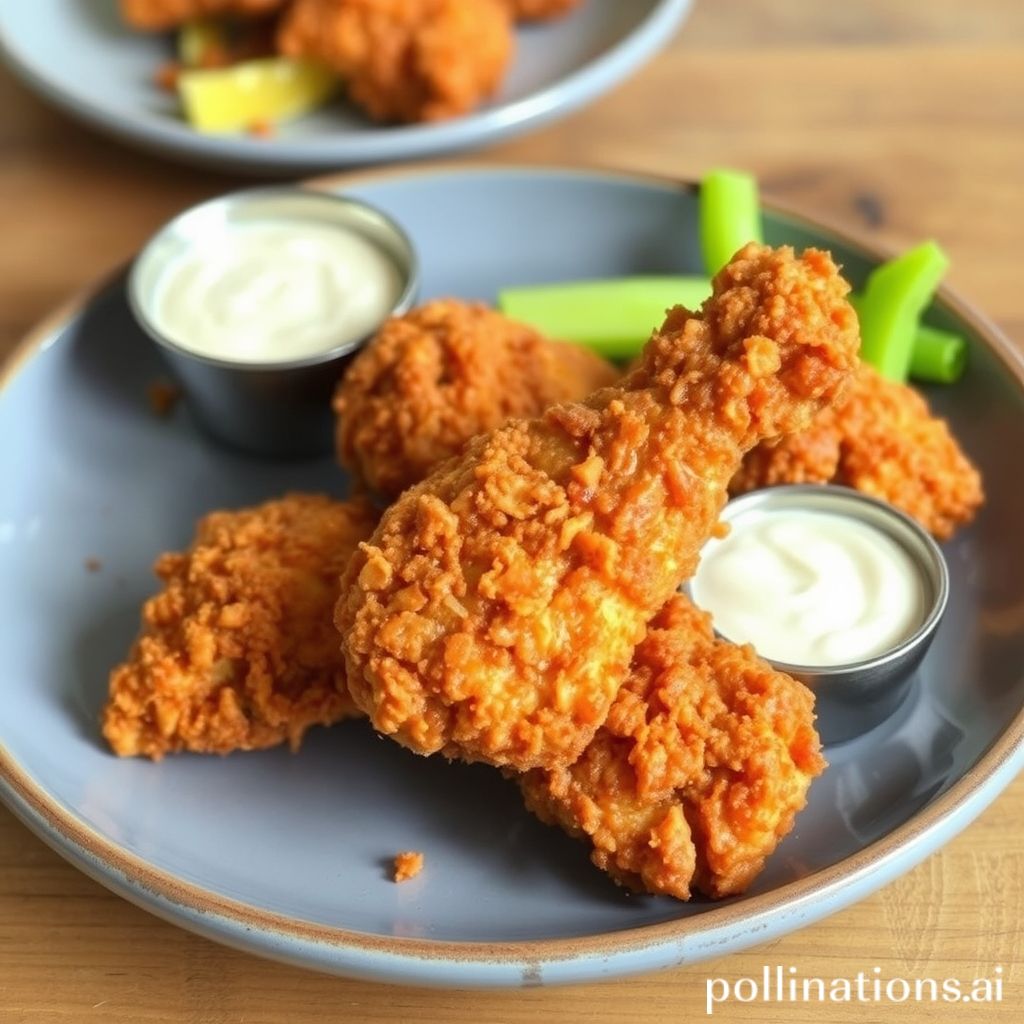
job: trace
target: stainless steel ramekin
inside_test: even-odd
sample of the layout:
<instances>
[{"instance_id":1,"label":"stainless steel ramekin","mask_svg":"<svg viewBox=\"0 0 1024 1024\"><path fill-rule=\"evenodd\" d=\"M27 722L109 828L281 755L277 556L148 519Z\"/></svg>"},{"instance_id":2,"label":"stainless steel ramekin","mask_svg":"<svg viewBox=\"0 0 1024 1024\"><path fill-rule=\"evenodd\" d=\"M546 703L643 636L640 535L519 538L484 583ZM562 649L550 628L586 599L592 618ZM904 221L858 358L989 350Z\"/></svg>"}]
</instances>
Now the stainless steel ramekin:
<instances>
[{"instance_id":1,"label":"stainless steel ramekin","mask_svg":"<svg viewBox=\"0 0 1024 1024\"><path fill-rule=\"evenodd\" d=\"M867 731L891 716L906 698L912 676L929 648L945 610L950 590L947 562L935 541L916 521L892 506L848 488L830 485L785 485L751 492L729 501L721 518L727 524L756 511L818 511L851 517L872 526L888 536L908 554L918 570L923 589L925 613L920 626L902 642L880 654L857 662L828 666L809 666L766 659L775 667L799 679L815 692L819 734L825 744L841 743Z\"/></svg>"},{"instance_id":2,"label":"stainless steel ramekin","mask_svg":"<svg viewBox=\"0 0 1024 1024\"><path fill-rule=\"evenodd\" d=\"M213 437L233 447L264 456L291 457L318 455L331 451L333 440L331 395L348 362L369 338L356 338L327 351L301 359L255 363L211 358L185 349L163 333L151 312L163 270L186 250L209 243L235 226L272 220L335 224L359 233L382 249L393 261L405 283L390 315L401 315L414 305L418 288L418 263L411 240L396 222L373 206L341 195L293 187L270 187L244 190L219 197L189 209L170 221L147 243L133 265L128 282L128 300L136 320L157 345L180 383L196 421Z\"/></svg>"}]
</instances>

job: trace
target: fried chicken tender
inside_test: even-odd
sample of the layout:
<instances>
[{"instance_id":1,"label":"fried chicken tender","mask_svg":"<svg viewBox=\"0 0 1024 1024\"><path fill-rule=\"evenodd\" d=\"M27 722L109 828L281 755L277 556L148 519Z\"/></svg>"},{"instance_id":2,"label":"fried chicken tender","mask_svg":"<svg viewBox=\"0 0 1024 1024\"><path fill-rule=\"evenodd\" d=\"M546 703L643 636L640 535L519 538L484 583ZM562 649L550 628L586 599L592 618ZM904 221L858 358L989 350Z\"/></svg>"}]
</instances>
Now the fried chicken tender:
<instances>
[{"instance_id":1,"label":"fried chicken tender","mask_svg":"<svg viewBox=\"0 0 1024 1024\"><path fill-rule=\"evenodd\" d=\"M763 439L806 426L819 409L840 395L856 363L857 320L845 298L848 288L827 254L749 245L719 274L700 316L677 306L645 349L642 365L619 385L599 391L583 403L556 406L535 420L519 420L469 442L464 451L400 498L385 514L371 541L360 546L344 577L335 619L345 647L350 693L378 731L425 755L433 752L525 770L566 765L577 759L605 719L649 621L696 566L700 547L713 529L744 452Z\"/></svg>"},{"instance_id":2,"label":"fried chicken tender","mask_svg":"<svg viewBox=\"0 0 1024 1024\"><path fill-rule=\"evenodd\" d=\"M448 300L432 302L386 323L376 337L351 364L335 395L339 462L375 491L391 499L422 479L443 460L458 453L468 438L501 425L512 417L537 415L552 404L580 399L619 378L618 369L586 348L548 340L533 329L515 322L484 306Z\"/></svg>"},{"instance_id":3,"label":"fried chicken tender","mask_svg":"<svg viewBox=\"0 0 1024 1024\"><path fill-rule=\"evenodd\" d=\"M321 495L294 494L252 508L214 512L200 520L193 543L186 552L163 554L154 567L165 588L143 606L141 633L127 661L113 670L102 726L105 738L118 756L144 755L155 759L180 750L219 754L268 747L287 741L296 750L306 730L314 724L330 724L357 713L347 693L344 666L331 618L339 578L357 544L371 534L378 515L363 501L338 502Z\"/></svg>"},{"instance_id":4,"label":"fried chicken tender","mask_svg":"<svg viewBox=\"0 0 1024 1024\"><path fill-rule=\"evenodd\" d=\"M295 0L285 13L278 35L278 47L284 55L316 59L330 66L347 82L350 98L380 122L434 121L469 112L498 88L512 55L514 42L509 12L503 0L343 0Z\"/></svg>"},{"instance_id":5,"label":"fried chicken tender","mask_svg":"<svg viewBox=\"0 0 1024 1024\"><path fill-rule=\"evenodd\" d=\"M788 436L775 443L764 443L749 453L729 488L734 493L785 483L840 483L886 501L906 512L940 540L948 539L958 527L971 521L985 498L980 474L960 448L944 420L932 415L924 398L912 388L886 379L867 363L861 363L846 400L821 411L808 429Z\"/></svg>"},{"instance_id":6,"label":"fried chicken tender","mask_svg":"<svg viewBox=\"0 0 1024 1024\"><path fill-rule=\"evenodd\" d=\"M710 617L678 594L660 612L635 654L629 677L617 696L606 721L578 761L566 769L531 771L518 779L527 807L539 817L592 844L592 861L624 887L688 899L694 890L716 898L741 893L748 887L806 803L807 788L825 767L814 722L814 695L800 683L759 659L751 646L737 646L715 638Z\"/></svg>"},{"instance_id":7,"label":"fried chicken tender","mask_svg":"<svg viewBox=\"0 0 1024 1024\"><path fill-rule=\"evenodd\" d=\"M219 15L249 16L254 17L272 14L283 6L286 0L120 0L121 13L124 20L134 28L144 31L162 31L176 27L194 18Z\"/></svg>"},{"instance_id":8,"label":"fried chicken tender","mask_svg":"<svg viewBox=\"0 0 1024 1024\"><path fill-rule=\"evenodd\" d=\"M548 20L561 17L581 5L582 0L505 0L512 12L513 17L517 20L524 21Z\"/></svg>"}]
</instances>

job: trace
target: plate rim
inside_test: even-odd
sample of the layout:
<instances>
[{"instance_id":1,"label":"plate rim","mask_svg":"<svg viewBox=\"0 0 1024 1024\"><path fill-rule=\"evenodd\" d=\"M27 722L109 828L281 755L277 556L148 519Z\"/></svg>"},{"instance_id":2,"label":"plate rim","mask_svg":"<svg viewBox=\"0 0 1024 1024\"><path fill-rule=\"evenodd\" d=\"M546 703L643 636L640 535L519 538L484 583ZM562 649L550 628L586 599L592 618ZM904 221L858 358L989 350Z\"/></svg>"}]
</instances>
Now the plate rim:
<instances>
[{"instance_id":1,"label":"plate rim","mask_svg":"<svg viewBox=\"0 0 1024 1024\"><path fill-rule=\"evenodd\" d=\"M336 973L417 984L502 986L539 983L541 969L561 966L562 980L579 980L693 962L724 951L722 935L757 933L747 946L828 915L867 895L929 855L984 810L1024 766L1024 706L968 770L939 797L893 831L837 863L772 890L670 921L570 938L467 942L375 935L299 919L253 907L176 878L106 839L49 795L0 743L0 799L41 839L76 866L125 898L181 926L251 952ZM322 176L308 180L310 188L336 189L391 179L428 179L452 175L601 178L620 183L695 191L698 183L656 174L538 164L499 164L463 161ZM81 313L112 276L108 274L77 293L27 333L0 365L0 392ZM1024 390L1024 358L1003 331L946 285L941 285L934 301L966 322ZM763 201L765 209L836 237L873 260L885 260L892 253L849 232L775 201ZM659 953L654 961L621 964L616 961Z\"/></svg>"},{"instance_id":2,"label":"plate rim","mask_svg":"<svg viewBox=\"0 0 1024 1024\"><path fill-rule=\"evenodd\" d=\"M387 160L405 160L486 145L570 114L620 84L664 48L690 15L696 0L656 0L647 16L602 53L546 86L516 100L489 105L462 116L438 123L391 127L372 127L359 133L342 131L306 140L282 138L258 139L243 135L205 135L162 115L125 114L82 100L75 92L41 70L16 44L7 20L0 10L0 59L29 90L71 117L121 141L152 152L169 153L182 160L253 170L349 166Z\"/></svg>"}]
</instances>

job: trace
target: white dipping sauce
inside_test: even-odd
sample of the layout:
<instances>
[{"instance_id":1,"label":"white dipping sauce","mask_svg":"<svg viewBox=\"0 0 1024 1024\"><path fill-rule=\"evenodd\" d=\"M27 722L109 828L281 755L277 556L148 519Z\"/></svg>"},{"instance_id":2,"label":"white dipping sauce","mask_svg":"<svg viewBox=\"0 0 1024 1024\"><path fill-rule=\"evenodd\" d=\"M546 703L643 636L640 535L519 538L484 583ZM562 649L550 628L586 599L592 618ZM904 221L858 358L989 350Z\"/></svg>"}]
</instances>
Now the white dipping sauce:
<instances>
[{"instance_id":1,"label":"white dipping sauce","mask_svg":"<svg viewBox=\"0 0 1024 1024\"><path fill-rule=\"evenodd\" d=\"M353 230L306 221L285 219L231 226L212 243L190 247L163 271L154 295L153 316L159 329L180 347L201 355L229 361L260 363L285 362L315 356L363 337L377 328L393 308L404 285L394 261L374 243Z\"/></svg>"},{"instance_id":2,"label":"white dipping sauce","mask_svg":"<svg viewBox=\"0 0 1024 1024\"><path fill-rule=\"evenodd\" d=\"M808 666L831 666L864 660L889 650L911 635L923 622L925 611L924 588L915 562L899 544L876 528L857 519L824 511L753 511L732 521L729 535L706 545L690 589L695 602L712 614L716 630L733 642L751 643L762 656L775 661Z\"/></svg>"}]
</instances>

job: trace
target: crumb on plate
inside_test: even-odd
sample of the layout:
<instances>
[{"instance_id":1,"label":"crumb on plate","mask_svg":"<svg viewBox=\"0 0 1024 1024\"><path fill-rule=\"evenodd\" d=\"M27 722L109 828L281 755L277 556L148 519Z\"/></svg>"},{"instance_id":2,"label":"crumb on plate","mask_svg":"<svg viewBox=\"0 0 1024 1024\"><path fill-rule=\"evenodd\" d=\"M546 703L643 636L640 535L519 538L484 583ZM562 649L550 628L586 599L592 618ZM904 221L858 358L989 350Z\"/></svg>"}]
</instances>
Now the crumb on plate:
<instances>
[{"instance_id":1,"label":"crumb on plate","mask_svg":"<svg viewBox=\"0 0 1024 1024\"><path fill-rule=\"evenodd\" d=\"M165 417L170 414L181 397L180 388L173 384L160 380L150 382L147 388L147 398L152 411L158 417Z\"/></svg>"},{"instance_id":2,"label":"crumb on plate","mask_svg":"<svg viewBox=\"0 0 1024 1024\"><path fill-rule=\"evenodd\" d=\"M424 864L424 856L422 852L416 851L404 851L396 855L394 859L394 872L393 877L396 884L413 878L421 872Z\"/></svg>"},{"instance_id":3,"label":"crumb on plate","mask_svg":"<svg viewBox=\"0 0 1024 1024\"><path fill-rule=\"evenodd\" d=\"M100 571L102 568L102 563L100 559L96 557L89 557L84 560L84 566L87 571L92 573Z\"/></svg>"}]
</instances>

